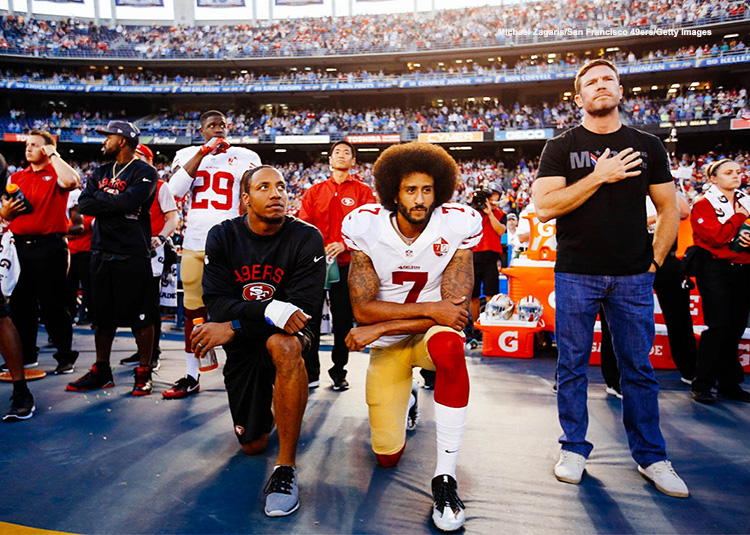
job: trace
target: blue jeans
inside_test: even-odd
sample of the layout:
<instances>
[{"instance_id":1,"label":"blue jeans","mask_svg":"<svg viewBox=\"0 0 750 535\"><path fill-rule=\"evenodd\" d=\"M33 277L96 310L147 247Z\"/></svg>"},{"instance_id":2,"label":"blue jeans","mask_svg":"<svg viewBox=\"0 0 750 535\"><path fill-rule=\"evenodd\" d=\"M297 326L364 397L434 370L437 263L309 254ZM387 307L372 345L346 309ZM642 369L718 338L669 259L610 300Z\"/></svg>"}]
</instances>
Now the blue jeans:
<instances>
[{"instance_id":1,"label":"blue jeans","mask_svg":"<svg viewBox=\"0 0 750 535\"><path fill-rule=\"evenodd\" d=\"M588 457L594 446L586 440L588 422L587 399L587 374L593 341L593 330L597 315L602 307L609 323L615 353L621 374L623 418L631 454L638 464L645 467L667 458L665 442L659 427L658 385L649 356L655 338L653 291L654 273L647 273L625 276L587 275L566 273L555 273L556 337L559 352L558 363L558 412L563 434L559 440L563 449Z\"/></svg>"}]
</instances>

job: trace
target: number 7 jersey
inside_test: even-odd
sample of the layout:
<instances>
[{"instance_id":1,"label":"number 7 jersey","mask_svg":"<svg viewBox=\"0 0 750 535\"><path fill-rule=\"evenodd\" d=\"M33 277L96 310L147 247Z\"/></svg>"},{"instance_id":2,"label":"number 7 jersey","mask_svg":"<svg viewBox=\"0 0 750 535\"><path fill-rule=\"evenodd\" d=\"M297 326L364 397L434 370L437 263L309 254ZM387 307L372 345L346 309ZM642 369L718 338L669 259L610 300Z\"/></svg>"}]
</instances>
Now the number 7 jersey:
<instances>
[{"instance_id":1,"label":"number 7 jersey","mask_svg":"<svg viewBox=\"0 0 750 535\"><path fill-rule=\"evenodd\" d=\"M206 155L203 159L192 183L177 183L171 178L168 184L174 195L179 198L189 191L191 195L186 219L183 248L194 251L204 251L208 232L212 227L226 220L240 215L240 203L241 179L246 170L262 165L259 156L254 152L246 148L231 146L226 153L215 155ZM172 164L173 171L185 165L200 149L199 147L186 147L177 152Z\"/></svg>"},{"instance_id":2,"label":"number 7 jersey","mask_svg":"<svg viewBox=\"0 0 750 535\"><path fill-rule=\"evenodd\" d=\"M345 243L350 249L364 252L371 260L380 281L378 300L397 303L434 302L442 300L441 284L444 271L458 249L470 249L480 241L482 234L482 219L479 213L470 207L452 203L445 203L435 208L426 227L410 246L405 243L394 228L393 213L376 204L365 205L350 213L343 221L342 232ZM406 334L382 337L370 345L374 347L386 347L408 337Z\"/></svg>"}]
</instances>

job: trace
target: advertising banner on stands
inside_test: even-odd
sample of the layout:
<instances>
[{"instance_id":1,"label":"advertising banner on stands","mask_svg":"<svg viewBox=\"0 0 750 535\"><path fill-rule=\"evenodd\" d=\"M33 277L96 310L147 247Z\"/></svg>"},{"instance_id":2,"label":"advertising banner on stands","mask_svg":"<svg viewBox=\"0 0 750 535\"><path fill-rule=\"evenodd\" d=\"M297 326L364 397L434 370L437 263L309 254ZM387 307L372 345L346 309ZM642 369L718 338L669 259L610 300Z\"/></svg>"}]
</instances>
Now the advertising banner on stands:
<instances>
[{"instance_id":1,"label":"advertising banner on stands","mask_svg":"<svg viewBox=\"0 0 750 535\"><path fill-rule=\"evenodd\" d=\"M245 0L197 0L197 7L245 7Z\"/></svg>"},{"instance_id":2,"label":"advertising banner on stands","mask_svg":"<svg viewBox=\"0 0 750 535\"><path fill-rule=\"evenodd\" d=\"M323 0L274 0L274 4L277 6L295 6L312 5L316 5L323 4Z\"/></svg>"},{"instance_id":3,"label":"advertising banner on stands","mask_svg":"<svg viewBox=\"0 0 750 535\"><path fill-rule=\"evenodd\" d=\"M401 138L400 134L371 134L367 135L346 135L346 141L353 144L376 143L384 143L391 144L400 142Z\"/></svg>"},{"instance_id":4,"label":"advertising banner on stands","mask_svg":"<svg viewBox=\"0 0 750 535\"><path fill-rule=\"evenodd\" d=\"M419 134L417 141L431 143L454 143L477 142L482 142L484 139L484 133L479 131L473 131L469 132L457 132L423 133Z\"/></svg>"},{"instance_id":5,"label":"advertising banner on stands","mask_svg":"<svg viewBox=\"0 0 750 535\"><path fill-rule=\"evenodd\" d=\"M275 135L275 144L326 144L330 143L330 135Z\"/></svg>"},{"instance_id":6,"label":"advertising banner on stands","mask_svg":"<svg viewBox=\"0 0 750 535\"><path fill-rule=\"evenodd\" d=\"M115 0L115 4L118 6L125 6L148 7L164 7L164 0Z\"/></svg>"},{"instance_id":7,"label":"advertising banner on stands","mask_svg":"<svg viewBox=\"0 0 750 535\"><path fill-rule=\"evenodd\" d=\"M494 134L495 141L516 141L539 140L550 139L554 137L554 129L550 128L543 129L512 130L500 131L496 131Z\"/></svg>"},{"instance_id":8,"label":"advertising banner on stands","mask_svg":"<svg viewBox=\"0 0 750 535\"><path fill-rule=\"evenodd\" d=\"M29 136L26 134L5 133L3 136L3 142L15 142L26 143ZM55 134L51 136L57 141L58 138Z\"/></svg>"}]
</instances>

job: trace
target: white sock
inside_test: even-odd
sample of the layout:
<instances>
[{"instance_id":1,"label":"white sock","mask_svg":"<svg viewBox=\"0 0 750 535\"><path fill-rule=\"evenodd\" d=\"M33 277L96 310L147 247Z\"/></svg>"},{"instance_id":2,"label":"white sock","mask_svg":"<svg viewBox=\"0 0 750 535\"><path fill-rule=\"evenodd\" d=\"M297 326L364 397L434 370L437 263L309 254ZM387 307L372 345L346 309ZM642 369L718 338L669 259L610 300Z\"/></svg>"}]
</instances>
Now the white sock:
<instances>
[{"instance_id":1,"label":"white sock","mask_svg":"<svg viewBox=\"0 0 750 535\"><path fill-rule=\"evenodd\" d=\"M195 357L194 353L189 353L185 352L186 360L186 375L190 375L193 379L198 380L199 370L199 361Z\"/></svg>"},{"instance_id":2,"label":"white sock","mask_svg":"<svg viewBox=\"0 0 750 535\"><path fill-rule=\"evenodd\" d=\"M467 411L468 407L456 408L446 406L435 402L435 417L437 436L437 464L434 476L446 474L455 478L455 474L458 454L462 441L462 437L465 425Z\"/></svg>"}]
</instances>

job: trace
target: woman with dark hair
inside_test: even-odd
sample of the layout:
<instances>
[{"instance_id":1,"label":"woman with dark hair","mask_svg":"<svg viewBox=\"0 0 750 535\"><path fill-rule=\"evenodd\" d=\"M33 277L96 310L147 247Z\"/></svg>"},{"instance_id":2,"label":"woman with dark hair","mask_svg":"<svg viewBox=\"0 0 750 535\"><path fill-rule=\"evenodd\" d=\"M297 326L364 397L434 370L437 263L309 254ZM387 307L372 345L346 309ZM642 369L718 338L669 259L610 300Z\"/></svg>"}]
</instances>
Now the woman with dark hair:
<instances>
[{"instance_id":1,"label":"woman with dark hair","mask_svg":"<svg viewBox=\"0 0 750 535\"><path fill-rule=\"evenodd\" d=\"M750 394L739 387L744 379L743 370L738 360L738 344L746 327L750 308L750 233L742 228L750 213L750 198L737 189L741 184L739 164L724 158L707 166L706 174L711 186L693 206L691 220L696 247L691 262L691 271L696 274L707 329L702 334L699 345L696 377L693 381L691 395L696 402L713 403L716 399L710 390L718 383L718 393L722 397L750 403Z\"/></svg>"}]
</instances>

